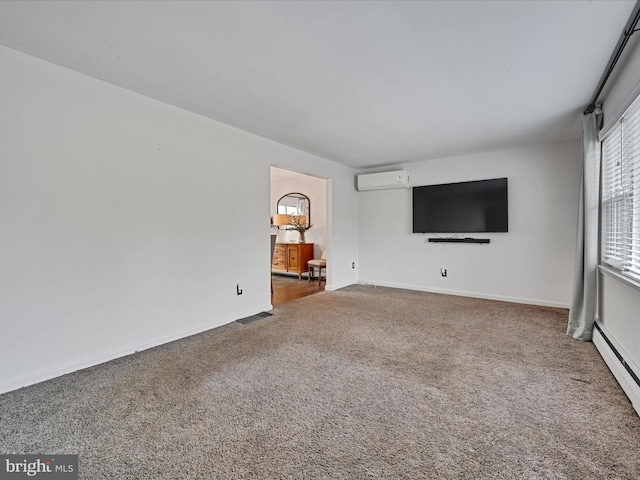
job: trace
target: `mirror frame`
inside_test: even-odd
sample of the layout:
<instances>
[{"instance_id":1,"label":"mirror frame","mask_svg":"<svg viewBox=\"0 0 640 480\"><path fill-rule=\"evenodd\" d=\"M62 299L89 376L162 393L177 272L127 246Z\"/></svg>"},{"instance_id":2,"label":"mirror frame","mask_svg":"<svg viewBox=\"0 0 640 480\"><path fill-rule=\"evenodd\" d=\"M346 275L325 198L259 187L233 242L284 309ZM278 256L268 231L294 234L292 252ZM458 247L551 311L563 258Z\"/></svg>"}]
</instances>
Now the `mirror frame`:
<instances>
[{"instance_id":1,"label":"mirror frame","mask_svg":"<svg viewBox=\"0 0 640 480\"><path fill-rule=\"evenodd\" d=\"M311 226L310 216L311 204L310 200L308 196L302 193L298 192L289 192L278 199L276 206L276 214L279 213L279 206L281 201L286 197L293 195L300 197L304 197L305 200L306 198L307 204L307 226Z\"/></svg>"}]
</instances>

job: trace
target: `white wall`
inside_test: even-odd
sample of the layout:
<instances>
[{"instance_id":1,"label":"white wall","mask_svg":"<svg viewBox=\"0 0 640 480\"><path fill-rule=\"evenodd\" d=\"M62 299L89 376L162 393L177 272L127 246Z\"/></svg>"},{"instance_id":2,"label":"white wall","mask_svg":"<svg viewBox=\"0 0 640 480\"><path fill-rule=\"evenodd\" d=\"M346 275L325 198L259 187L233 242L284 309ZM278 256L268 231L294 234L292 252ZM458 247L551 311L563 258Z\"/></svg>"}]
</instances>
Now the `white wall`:
<instances>
[{"instance_id":1,"label":"white wall","mask_svg":"<svg viewBox=\"0 0 640 480\"><path fill-rule=\"evenodd\" d=\"M630 39L614 70L612 75L607 83L599 100L603 104L604 120L603 132L608 131L640 93L637 89L640 77L640 36L634 34Z\"/></svg>"},{"instance_id":2,"label":"white wall","mask_svg":"<svg viewBox=\"0 0 640 480\"><path fill-rule=\"evenodd\" d=\"M331 278L332 289L357 281L349 263L357 257L357 200L352 184L353 172L346 167L278 144L0 46L0 144L2 148L0 186L0 393L215 326L270 308L269 200L271 163L328 179L331 194L326 203L341 206L328 217L328 231L334 251ZM235 283L241 282L245 293L236 297Z\"/></svg>"},{"instance_id":3,"label":"white wall","mask_svg":"<svg viewBox=\"0 0 640 480\"><path fill-rule=\"evenodd\" d=\"M474 234L469 236L491 239L490 245L426 243L430 235L412 233L411 190L384 190L359 193L360 227L359 232L360 242L359 253L360 269L359 282L437 292L554 306L569 307L572 281L581 168L580 142L572 141L420 162L404 165L411 171L411 184L415 186L504 177L509 180L509 233ZM439 274L442 267L447 268L448 275L445 279Z\"/></svg>"},{"instance_id":4,"label":"white wall","mask_svg":"<svg viewBox=\"0 0 640 480\"><path fill-rule=\"evenodd\" d=\"M594 329L593 341L610 369L629 398L637 412L640 416L640 387L628 372L627 368L631 369L637 377L640 377L640 314L640 284L631 281L627 278L607 267L599 268L598 277L599 299L599 326L609 342L616 348L615 354L607 342L603 340L597 329ZM618 355L624 359L624 365L620 362Z\"/></svg>"},{"instance_id":5,"label":"white wall","mask_svg":"<svg viewBox=\"0 0 640 480\"><path fill-rule=\"evenodd\" d=\"M275 215L277 211L277 202L284 195L294 192L302 193L309 197L310 203L311 228L305 233L305 242L314 244L314 258L320 258L322 252L327 246L327 233L326 196L327 185L324 179L294 172L290 172L285 175L271 175L271 216ZM299 232L292 230L274 229L271 233L277 233L279 242L299 242Z\"/></svg>"},{"instance_id":6,"label":"white wall","mask_svg":"<svg viewBox=\"0 0 640 480\"><path fill-rule=\"evenodd\" d=\"M640 301L640 288L627 279L604 268L599 275L599 284L601 291L601 300L599 306L599 312L601 319L601 324L610 340L615 343L618 351L623 354L634 370L640 374L640 327L639 323Z\"/></svg>"}]
</instances>

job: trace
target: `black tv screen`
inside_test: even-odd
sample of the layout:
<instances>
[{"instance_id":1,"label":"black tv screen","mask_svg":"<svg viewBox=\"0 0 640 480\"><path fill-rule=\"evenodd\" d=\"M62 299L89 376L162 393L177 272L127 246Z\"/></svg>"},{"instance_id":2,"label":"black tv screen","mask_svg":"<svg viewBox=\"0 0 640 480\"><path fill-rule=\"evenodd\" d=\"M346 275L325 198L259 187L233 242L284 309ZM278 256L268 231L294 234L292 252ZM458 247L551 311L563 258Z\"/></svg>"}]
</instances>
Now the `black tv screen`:
<instances>
[{"instance_id":1,"label":"black tv screen","mask_svg":"<svg viewBox=\"0 0 640 480\"><path fill-rule=\"evenodd\" d=\"M508 232L508 200L507 177L485 180L413 187L413 233L462 233L485 232Z\"/></svg>"}]
</instances>

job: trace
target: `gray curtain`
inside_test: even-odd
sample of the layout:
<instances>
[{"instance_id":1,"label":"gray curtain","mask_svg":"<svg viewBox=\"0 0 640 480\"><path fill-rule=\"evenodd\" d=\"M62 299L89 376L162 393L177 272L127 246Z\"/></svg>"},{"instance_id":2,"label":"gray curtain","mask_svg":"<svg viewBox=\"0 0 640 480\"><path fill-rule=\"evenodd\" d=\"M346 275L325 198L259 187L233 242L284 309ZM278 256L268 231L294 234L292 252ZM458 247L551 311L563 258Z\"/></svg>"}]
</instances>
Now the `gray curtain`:
<instances>
[{"instance_id":1,"label":"gray curtain","mask_svg":"<svg viewBox=\"0 0 640 480\"><path fill-rule=\"evenodd\" d=\"M597 316L597 274L598 252L598 222L600 178L600 146L598 140L598 124L601 119L600 108L592 113L582 117L583 171L580 194L580 198L574 279L572 300L567 331L567 335L579 340L588 341L592 339L593 325Z\"/></svg>"}]
</instances>

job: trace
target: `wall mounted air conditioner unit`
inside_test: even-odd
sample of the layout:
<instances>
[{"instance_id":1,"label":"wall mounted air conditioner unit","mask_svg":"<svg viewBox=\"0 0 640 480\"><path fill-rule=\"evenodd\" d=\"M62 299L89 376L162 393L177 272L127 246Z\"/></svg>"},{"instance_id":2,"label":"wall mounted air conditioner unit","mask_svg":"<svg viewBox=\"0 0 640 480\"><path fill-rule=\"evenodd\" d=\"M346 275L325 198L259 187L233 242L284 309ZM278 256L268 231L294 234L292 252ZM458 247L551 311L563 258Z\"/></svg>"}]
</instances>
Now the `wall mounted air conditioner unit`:
<instances>
[{"instance_id":1,"label":"wall mounted air conditioner unit","mask_svg":"<svg viewBox=\"0 0 640 480\"><path fill-rule=\"evenodd\" d=\"M357 187L358 191L362 191L386 189L406 188L410 188L409 179L409 170L403 169L405 170L400 170L367 174L362 174L357 176Z\"/></svg>"}]
</instances>

